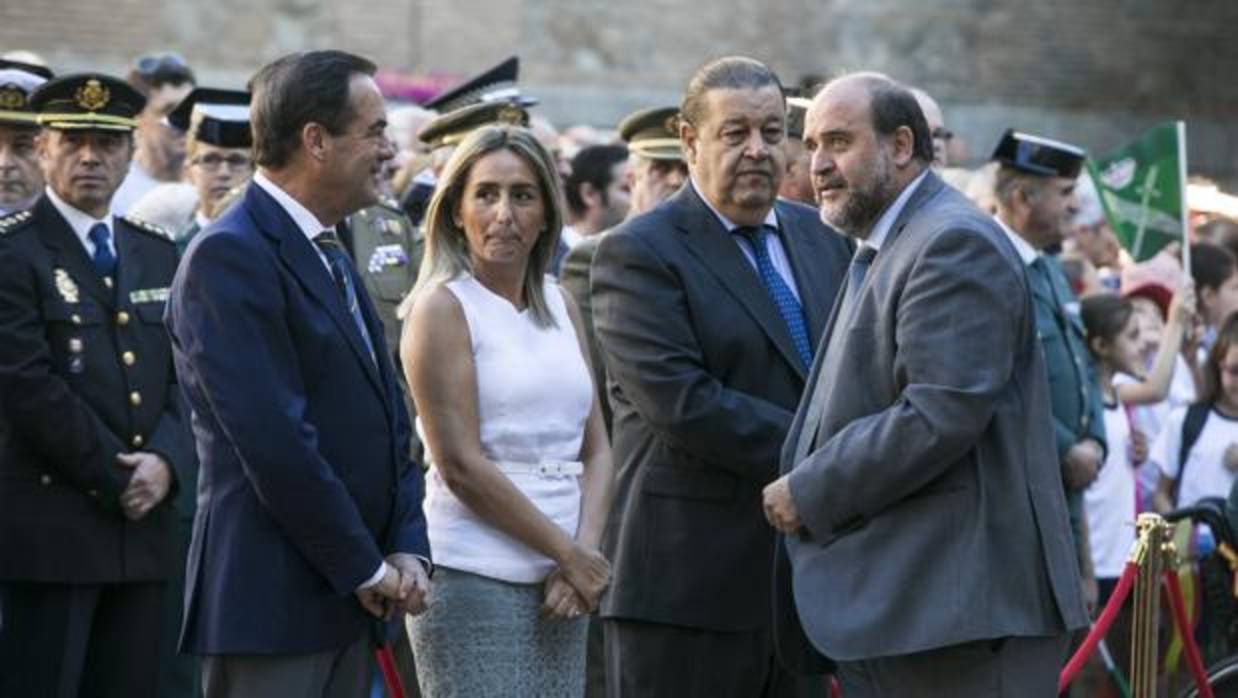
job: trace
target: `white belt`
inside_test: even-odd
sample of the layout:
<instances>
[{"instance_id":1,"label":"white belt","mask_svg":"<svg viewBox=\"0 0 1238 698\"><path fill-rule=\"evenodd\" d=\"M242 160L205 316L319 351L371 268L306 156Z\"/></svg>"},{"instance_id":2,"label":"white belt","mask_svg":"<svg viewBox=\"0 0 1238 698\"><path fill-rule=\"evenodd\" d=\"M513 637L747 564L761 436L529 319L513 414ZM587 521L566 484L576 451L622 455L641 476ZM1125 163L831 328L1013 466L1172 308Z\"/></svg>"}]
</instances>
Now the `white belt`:
<instances>
[{"instance_id":1,"label":"white belt","mask_svg":"<svg viewBox=\"0 0 1238 698\"><path fill-rule=\"evenodd\" d=\"M560 476L580 476L583 472L583 463L579 461L548 461L535 463L508 461L493 461L500 471L511 474L533 474L545 477Z\"/></svg>"}]
</instances>

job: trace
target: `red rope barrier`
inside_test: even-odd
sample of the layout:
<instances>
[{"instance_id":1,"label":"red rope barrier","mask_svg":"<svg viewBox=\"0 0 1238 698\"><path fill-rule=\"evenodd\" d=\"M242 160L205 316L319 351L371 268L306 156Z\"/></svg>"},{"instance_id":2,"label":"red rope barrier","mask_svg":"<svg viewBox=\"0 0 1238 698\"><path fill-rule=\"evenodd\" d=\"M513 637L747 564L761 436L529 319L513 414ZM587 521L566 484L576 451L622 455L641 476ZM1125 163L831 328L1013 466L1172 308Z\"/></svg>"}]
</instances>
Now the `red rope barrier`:
<instances>
[{"instance_id":1,"label":"red rope barrier","mask_svg":"<svg viewBox=\"0 0 1238 698\"><path fill-rule=\"evenodd\" d=\"M405 698L403 686L395 666L394 655L390 644L384 643L375 649L377 660L380 667L387 693L389 698Z\"/></svg>"},{"instance_id":2,"label":"red rope barrier","mask_svg":"<svg viewBox=\"0 0 1238 698\"><path fill-rule=\"evenodd\" d=\"M1174 621L1183 639L1183 644L1188 664L1198 689L1200 698L1214 698L1214 694L1209 684L1195 639L1186 614L1185 604L1176 570L1170 569L1165 571L1164 576L1167 594L1173 615Z\"/></svg>"},{"instance_id":3,"label":"red rope barrier","mask_svg":"<svg viewBox=\"0 0 1238 698\"><path fill-rule=\"evenodd\" d=\"M1063 693L1080 671L1110 627L1132 589L1138 566L1132 562L1127 562L1114 590L1101 614L1092 627L1086 638L1059 675L1058 692Z\"/></svg>"}]
</instances>

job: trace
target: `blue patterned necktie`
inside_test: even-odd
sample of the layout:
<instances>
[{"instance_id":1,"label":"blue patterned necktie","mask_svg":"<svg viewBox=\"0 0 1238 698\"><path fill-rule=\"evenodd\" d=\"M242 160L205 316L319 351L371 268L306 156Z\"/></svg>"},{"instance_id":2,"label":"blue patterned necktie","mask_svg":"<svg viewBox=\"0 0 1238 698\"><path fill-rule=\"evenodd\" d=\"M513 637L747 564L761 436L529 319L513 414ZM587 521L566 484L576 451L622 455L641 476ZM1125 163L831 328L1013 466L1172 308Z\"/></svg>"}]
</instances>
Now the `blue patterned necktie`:
<instances>
[{"instance_id":1,"label":"blue patterned necktie","mask_svg":"<svg viewBox=\"0 0 1238 698\"><path fill-rule=\"evenodd\" d=\"M734 232L745 237L753 252L759 276L785 323L796 350L805 369L812 365L812 349L806 320L802 307L787 283L777 271L765 243L765 236L771 231L769 226L738 226Z\"/></svg>"},{"instance_id":2,"label":"blue patterned necktie","mask_svg":"<svg viewBox=\"0 0 1238 698\"><path fill-rule=\"evenodd\" d=\"M110 242L111 234L106 224L101 222L93 225L88 232L88 237L95 246L95 250L92 260L96 269L101 276L109 277L114 274L117 260L111 249Z\"/></svg>"},{"instance_id":3,"label":"blue patterned necktie","mask_svg":"<svg viewBox=\"0 0 1238 698\"><path fill-rule=\"evenodd\" d=\"M333 231L325 231L314 237L314 243L327 259L335 283L342 296L347 308L368 351L371 359L377 365L376 357L372 340L359 307L359 298L350 272L351 262L343 249L339 239Z\"/></svg>"}]
</instances>

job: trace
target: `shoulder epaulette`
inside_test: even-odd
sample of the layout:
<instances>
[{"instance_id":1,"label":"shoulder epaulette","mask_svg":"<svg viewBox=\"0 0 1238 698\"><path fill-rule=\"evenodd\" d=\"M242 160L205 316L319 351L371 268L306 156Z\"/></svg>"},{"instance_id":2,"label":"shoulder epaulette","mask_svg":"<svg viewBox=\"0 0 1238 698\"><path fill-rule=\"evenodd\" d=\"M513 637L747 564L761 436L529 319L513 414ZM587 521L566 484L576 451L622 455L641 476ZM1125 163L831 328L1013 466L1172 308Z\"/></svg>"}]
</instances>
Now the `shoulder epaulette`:
<instances>
[{"instance_id":1,"label":"shoulder epaulette","mask_svg":"<svg viewBox=\"0 0 1238 698\"><path fill-rule=\"evenodd\" d=\"M32 215L29 210L24 210L15 212L0 218L0 235L4 235L19 228L25 223L31 219Z\"/></svg>"},{"instance_id":2,"label":"shoulder epaulette","mask_svg":"<svg viewBox=\"0 0 1238 698\"><path fill-rule=\"evenodd\" d=\"M169 242L174 242L174 237L170 231L164 227L153 223L126 215L121 217L125 222L141 231L145 232Z\"/></svg>"}]
</instances>

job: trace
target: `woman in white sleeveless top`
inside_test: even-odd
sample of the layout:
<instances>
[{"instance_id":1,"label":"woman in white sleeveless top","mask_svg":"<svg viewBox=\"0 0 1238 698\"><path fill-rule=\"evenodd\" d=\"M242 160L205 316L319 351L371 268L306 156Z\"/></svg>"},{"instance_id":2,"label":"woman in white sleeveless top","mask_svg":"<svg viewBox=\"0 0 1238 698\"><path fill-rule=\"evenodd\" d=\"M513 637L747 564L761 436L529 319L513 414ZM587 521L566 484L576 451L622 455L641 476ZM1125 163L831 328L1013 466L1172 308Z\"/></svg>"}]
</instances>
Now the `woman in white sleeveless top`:
<instances>
[{"instance_id":1,"label":"woman in white sleeveless top","mask_svg":"<svg viewBox=\"0 0 1238 698\"><path fill-rule=\"evenodd\" d=\"M544 274L562 226L559 189L551 157L526 129L488 126L467 136L450 159L427 211L427 248L418 282L402 309L406 322L400 350L430 458L425 507L435 571L429 611L409 621L422 693L429 698L448 696L578 696L583 693L586 618L610 580L609 562L598 552L613 482L611 459L574 305Z\"/></svg>"}]
</instances>

